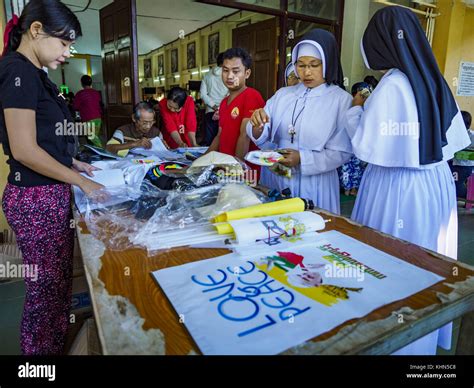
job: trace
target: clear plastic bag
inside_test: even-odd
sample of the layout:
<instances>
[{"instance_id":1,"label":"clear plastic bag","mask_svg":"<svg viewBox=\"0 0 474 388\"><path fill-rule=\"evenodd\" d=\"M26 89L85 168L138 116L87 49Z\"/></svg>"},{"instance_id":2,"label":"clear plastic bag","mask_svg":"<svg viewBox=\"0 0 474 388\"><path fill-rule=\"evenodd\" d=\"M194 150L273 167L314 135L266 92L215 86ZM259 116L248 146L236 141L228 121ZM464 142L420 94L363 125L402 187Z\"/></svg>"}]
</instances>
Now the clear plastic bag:
<instances>
[{"instance_id":1,"label":"clear plastic bag","mask_svg":"<svg viewBox=\"0 0 474 388\"><path fill-rule=\"evenodd\" d=\"M105 244L108 249L117 250L122 250L134 247L143 247L147 249L149 254L159 250L180 246L220 240L224 237L218 235L210 222L216 215L223 212L265 202L269 200L262 193L253 189L242 183L220 183L181 191L175 190L167 191L159 189L145 179L139 189L123 186L96 192L93 198L88 198L87 210L85 218L90 232ZM93 200L102 194L106 195L108 200L100 202Z\"/></svg>"},{"instance_id":2,"label":"clear plastic bag","mask_svg":"<svg viewBox=\"0 0 474 388\"><path fill-rule=\"evenodd\" d=\"M159 208L133 240L134 244L147 247L149 254L159 250L188 245L196 245L214 242L223 242L228 236L219 235L210 222L216 215L226 211L265 202L267 198L261 193L241 183L233 183L229 184L220 184L208 186L185 192L171 192L167 201L167 205Z\"/></svg>"},{"instance_id":3,"label":"clear plastic bag","mask_svg":"<svg viewBox=\"0 0 474 388\"><path fill-rule=\"evenodd\" d=\"M145 224L148 219L152 217L155 211L160 207L166 205L167 193L158 189L145 180L138 189L127 185L104 189L97 191L90 197L85 197L86 207L85 220L89 230L94 236L105 244L107 248L115 250L121 250L126 249L132 246L131 239Z\"/></svg>"}]
</instances>

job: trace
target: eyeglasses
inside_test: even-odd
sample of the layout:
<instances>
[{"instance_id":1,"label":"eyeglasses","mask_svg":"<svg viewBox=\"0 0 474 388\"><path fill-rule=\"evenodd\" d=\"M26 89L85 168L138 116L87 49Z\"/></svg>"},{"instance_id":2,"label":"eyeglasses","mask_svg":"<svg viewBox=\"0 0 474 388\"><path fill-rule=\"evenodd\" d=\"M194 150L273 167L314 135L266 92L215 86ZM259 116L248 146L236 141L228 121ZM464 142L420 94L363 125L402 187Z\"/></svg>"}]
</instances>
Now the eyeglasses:
<instances>
[{"instance_id":1,"label":"eyeglasses","mask_svg":"<svg viewBox=\"0 0 474 388\"><path fill-rule=\"evenodd\" d=\"M303 64L298 64L296 65L299 71L305 71L305 69L309 69L312 72L316 71L317 68L323 64L320 62L321 63L305 65Z\"/></svg>"},{"instance_id":2,"label":"eyeglasses","mask_svg":"<svg viewBox=\"0 0 474 388\"><path fill-rule=\"evenodd\" d=\"M155 120L149 121L138 120L138 124L144 127L152 127L155 122Z\"/></svg>"}]
</instances>

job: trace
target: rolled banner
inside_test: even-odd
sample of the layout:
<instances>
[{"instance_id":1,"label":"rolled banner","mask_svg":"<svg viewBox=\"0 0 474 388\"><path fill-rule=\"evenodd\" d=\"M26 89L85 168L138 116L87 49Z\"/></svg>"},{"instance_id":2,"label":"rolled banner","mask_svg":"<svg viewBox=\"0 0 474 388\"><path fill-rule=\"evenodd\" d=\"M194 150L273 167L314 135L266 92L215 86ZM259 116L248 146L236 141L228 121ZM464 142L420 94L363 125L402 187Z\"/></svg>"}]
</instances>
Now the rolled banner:
<instances>
[{"instance_id":1,"label":"rolled banner","mask_svg":"<svg viewBox=\"0 0 474 388\"><path fill-rule=\"evenodd\" d=\"M312 212L301 212L297 213L283 214L281 215L228 221L234 232L236 242L240 245L247 245L259 241L269 239L291 238L293 236L299 236L306 233L316 232L325 228L325 220L319 215Z\"/></svg>"},{"instance_id":2,"label":"rolled banner","mask_svg":"<svg viewBox=\"0 0 474 388\"><path fill-rule=\"evenodd\" d=\"M300 198L292 198L290 199L261 204L239 209L225 212L215 217L214 221L215 223L226 222L239 219L261 217L290 213L303 212L307 206L304 200Z\"/></svg>"}]
</instances>

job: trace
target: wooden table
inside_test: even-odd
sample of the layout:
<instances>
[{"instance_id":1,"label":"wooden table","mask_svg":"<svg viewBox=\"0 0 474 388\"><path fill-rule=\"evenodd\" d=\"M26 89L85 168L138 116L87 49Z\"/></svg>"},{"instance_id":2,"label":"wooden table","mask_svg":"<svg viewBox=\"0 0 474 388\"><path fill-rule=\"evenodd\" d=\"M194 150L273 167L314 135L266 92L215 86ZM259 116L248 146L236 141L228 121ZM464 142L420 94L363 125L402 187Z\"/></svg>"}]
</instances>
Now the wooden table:
<instances>
[{"instance_id":1,"label":"wooden table","mask_svg":"<svg viewBox=\"0 0 474 388\"><path fill-rule=\"evenodd\" d=\"M298 347L288 350L286 354L389 354L454 319L474 310L474 268L427 250L360 225L345 218L321 211L316 212L326 219L332 219L326 225L326 230L336 230L387 253L446 278L446 280L407 298L379 308L362 318L350 320ZM110 295L121 295L130 301L144 320L143 329L159 329L164 336L166 354L173 355L201 353L163 292L151 276L151 271L227 254L227 249L195 249L179 248L151 257L143 249L129 249L122 251L113 251L106 249L98 253L102 264L97 280L87 263L92 257L91 241L102 247L89 233L85 222L76 213L78 237L83 256L101 342L105 355L115 352L108 342L105 323L101 314L101 306L96 294L98 285L101 281ZM141 349L135 349L137 354L141 354Z\"/></svg>"}]
</instances>

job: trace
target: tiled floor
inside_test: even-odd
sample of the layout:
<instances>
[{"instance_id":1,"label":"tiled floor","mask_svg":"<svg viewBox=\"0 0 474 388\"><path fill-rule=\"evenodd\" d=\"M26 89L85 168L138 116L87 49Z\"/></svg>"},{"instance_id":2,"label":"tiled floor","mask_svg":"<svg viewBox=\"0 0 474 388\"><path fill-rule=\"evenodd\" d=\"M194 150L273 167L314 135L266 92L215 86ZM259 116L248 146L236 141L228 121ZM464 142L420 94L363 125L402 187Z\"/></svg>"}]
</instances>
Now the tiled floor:
<instances>
[{"instance_id":1,"label":"tiled floor","mask_svg":"<svg viewBox=\"0 0 474 388\"><path fill-rule=\"evenodd\" d=\"M19 328L24 299L25 288L22 280L6 283L0 283L0 355L20 353L19 340ZM459 242L458 259L463 262L474 265L474 210L467 211L459 206ZM342 196L341 201L341 214L345 216L350 217L355 202L354 197L348 197ZM460 319L454 320L453 331L453 345L451 351L446 351L442 349L438 348L438 354L454 354L459 332Z\"/></svg>"}]
</instances>

